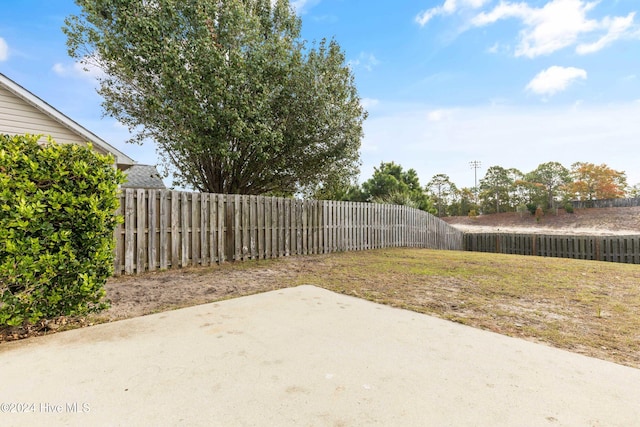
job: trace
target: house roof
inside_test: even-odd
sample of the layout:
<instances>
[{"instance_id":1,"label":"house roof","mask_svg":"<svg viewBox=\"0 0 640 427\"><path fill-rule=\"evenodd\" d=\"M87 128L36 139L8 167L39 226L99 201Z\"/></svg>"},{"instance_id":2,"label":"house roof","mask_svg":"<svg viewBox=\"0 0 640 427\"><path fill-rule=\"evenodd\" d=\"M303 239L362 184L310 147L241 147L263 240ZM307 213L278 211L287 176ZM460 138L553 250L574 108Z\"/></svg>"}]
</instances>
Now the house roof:
<instances>
[{"instance_id":1,"label":"house roof","mask_svg":"<svg viewBox=\"0 0 640 427\"><path fill-rule=\"evenodd\" d=\"M133 188L156 189L167 189L155 166L149 165L135 164L124 172L128 181L121 185L124 188Z\"/></svg>"},{"instance_id":2,"label":"house roof","mask_svg":"<svg viewBox=\"0 0 640 427\"><path fill-rule=\"evenodd\" d=\"M0 82L6 89L63 125L78 134L87 141L92 143L95 147L99 147L113 155L116 160L116 164L128 166L136 164L134 160L99 137L62 113L41 99L1 73L0 74Z\"/></svg>"}]
</instances>

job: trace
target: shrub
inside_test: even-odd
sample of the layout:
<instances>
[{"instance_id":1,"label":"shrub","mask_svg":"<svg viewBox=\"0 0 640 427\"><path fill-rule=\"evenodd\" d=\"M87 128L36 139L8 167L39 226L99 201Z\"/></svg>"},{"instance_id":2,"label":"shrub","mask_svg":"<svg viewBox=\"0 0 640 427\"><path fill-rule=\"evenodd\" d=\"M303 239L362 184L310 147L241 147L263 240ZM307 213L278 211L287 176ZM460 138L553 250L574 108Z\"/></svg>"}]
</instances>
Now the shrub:
<instances>
[{"instance_id":1,"label":"shrub","mask_svg":"<svg viewBox=\"0 0 640 427\"><path fill-rule=\"evenodd\" d=\"M544 215L544 212L542 208L538 206L535 212L535 218L538 223Z\"/></svg>"},{"instance_id":2,"label":"shrub","mask_svg":"<svg viewBox=\"0 0 640 427\"><path fill-rule=\"evenodd\" d=\"M571 202L567 202L566 204L565 202L564 208L566 213L573 214L574 212L574 208L572 203Z\"/></svg>"},{"instance_id":3,"label":"shrub","mask_svg":"<svg viewBox=\"0 0 640 427\"><path fill-rule=\"evenodd\" d=\"M525 212L526 212L529 210L526 205L518 205L516 209L517 212L521 218L524 216Z\"/></svg>"},{"instance_id":4,"label":"shrub","mask_svg":"<svg viewBox=\"0 0 640 427\"><path fill-rule=\"evenodd\" d=\"M531 215L535 215L538 208L538 205L534 203L530 203L526 205L526 207L531 214Z\"/></svg>"},{"instance_id":5,"label":"shrub","mask_svg":"<svg viewBox=\"0 0 640 427\"><path fill-rule=\"evenodd\" d=\"M82 147L72 144L58 145L50 139L48 144L39 145L37 136L18 136L0 135L0 325L18 326L27 323L34 323L41 319L85 314L106 308L104 284L113 271L113 229L120 219L116 217L118 184L123 183L123 175L113 167L113 158L95 153L90 147Z\"/></svg>"}]
</instances>

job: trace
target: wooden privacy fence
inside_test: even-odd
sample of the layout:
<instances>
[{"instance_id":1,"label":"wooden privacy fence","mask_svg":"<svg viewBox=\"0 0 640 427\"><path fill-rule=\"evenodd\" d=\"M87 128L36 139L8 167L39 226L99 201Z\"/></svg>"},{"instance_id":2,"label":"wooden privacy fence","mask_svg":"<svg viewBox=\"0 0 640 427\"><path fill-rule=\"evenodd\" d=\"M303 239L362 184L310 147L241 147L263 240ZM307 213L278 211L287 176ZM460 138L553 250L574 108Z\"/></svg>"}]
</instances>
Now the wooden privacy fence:
<instances>
[{"instance_id":1,"label":"wooden privacy fence","mask_svg":"<svg viewBox=\"0 0 640 427\"><path fill-rule=\"evenodd\" d=\"M464 246L467 251L485 252L567 258L640 264L640 235L628 236L539 235L521 234L489 233L465 233L464 238Z\"/></svg>"},{"instance_id":2,"label":"wooden privacy fence","mask_svg":"<svg viewBox=\"0 0 640 427\"><path fill-rule=\"evenodd\" d=\"M115 274L137 274L142 272L196 265L205 266L226 261L274 258L286 256L361 250L390 247L414 247L463 250L463 233L438 218L423 211L402 206L347 202L304 200L257 196L226 195L159 190L125 189L120 195L120 207L117 214L124 216L124 223L115 229Z\"/></svg>"},{"instance_id":3,"label":"wooden privacy fence","mask_svg":"<svg viewBox=\"0 0 640 427\"><path fill-rule=\"evenodd\" d=\"M620 199L606 199L596 200L574 201L571 202L574 209L595 208L627 207L636 207L640 206L640 198L630 198L624 199L618 198Z\"/></svg>"}]
</instances>

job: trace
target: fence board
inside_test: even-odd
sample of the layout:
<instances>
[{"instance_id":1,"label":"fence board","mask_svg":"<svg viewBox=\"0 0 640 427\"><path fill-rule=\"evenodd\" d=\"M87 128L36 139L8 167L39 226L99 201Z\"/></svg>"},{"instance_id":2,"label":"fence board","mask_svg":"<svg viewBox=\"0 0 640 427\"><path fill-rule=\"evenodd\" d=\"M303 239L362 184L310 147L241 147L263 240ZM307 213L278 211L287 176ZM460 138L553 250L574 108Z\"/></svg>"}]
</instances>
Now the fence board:
<instances>
[{"instance_id":1,"label":"fence board","mask_svg":"<svg viewBox=\"0 0 640 427\"><path fill-rule=\"evenodd\" d=\"M209 218L208 208L209 202L209 194L200 194L199 230L197 238L199 238L200 258L200 265L207 266L209 258L208 236L211 234L208 228Z\"/></svg>"},{"instance_id":2,"label":"fence board","mask_svg":"<svg viewBox=\"0 0 640 427\"><path fill-rule=\"evenodd\" d=\"M200 194L196 193L191 193L190 214L190 218L189 222L190 226L190 248L191 248L189 257L191 265L200 265L200 252L198 234L201 231L198 229L199 221L199 211L198 207L200 202Z\"/></svg>"},{"instance_id":3,"label":"fence board","mask_svg":"<svg viewBox=\"0 0 640 427\"><path fill-rule=\"evenodd\" d=\"M242 240L241 245L242 259L244 260L251 259L250 250L251 243L250 242L250 217L249 208L250 196L241 197L241 205L242 211L241 216L242 226Z\"/></svg>"},{"instance_id":4,"label":"fence board","mask_svg":"<svg viewBox=\"0 0 640 427\"><path fill-rule=\"evenodd\" d=\"M171 191L170 193L171 201L171 254L170 267L175 268L179 266L180 248L180 214L179 193Z\"/></svg>"},{"instance_id":5,"label":"fence board","mask_svg":"<svg viewBox=\"0 0 640 427\"><path fill-rule=\"evenodd\" d=\"M226 246L226 225L225 218L226 220L225 195L216 195L217 205L217 234L218 242L217 246L218 262L224 262L226 259L226 255L227 251Z\"/></svg>"},{"instance_id":6,"label":"fence board","mask_svg":"<svg viewBox=\"0 0 640 427\"><path fill-rule=\"evenodd\" d=\"M219 237L218 232L219 232L218 215L218 196L214 194L210 194L209 201L209 234L210 260L209 264L213 265L219 262L219 249L218 241Z\"/></svg>"},{"instance_id":7,"label":"fence board","mask_svg":"<svg viewBox=\"0 0 640 427\"><path fill-rule=\"evenodd\" d=\"M148 195L148 254L148 271L155 271L156 267L157 247L157 229L156 194L156 190L149 190Z\"/></svg>"},{"instance_id":8,"label":"fence board","mask_svg":"<svg viewBox=\"0 0 640 427\"><path fill-rule=\"evenodd\" d=\"M136 211L134 193L134 189L126 189L125 192L124 225L125 231L124 235L125 239L125 251L124 255L125 265L124 270L126 274L133 274L134 272L135 238L136 229L135 228L135 217Z\"/></svg>"},{"instance_id":9,"label":"fence board","mask_svg":"<svg viewBox=\"0 0 640 427\"><path fill-rule=\"evenodd\" d=\"M290 256L291 254L291 199L283 199L284 207L284 227L283 231L284 237L284 256Z\"/></svg>"},{"instance_id":10,"label":"fence board","mask_svg":"<svg viewBox=\"0 0 640 427\"><path fill-rule=\"evenodd\" d=\"M181 267L185 267L189 265L189 234L190 230L189 215L190 211L189 206L189 193L182 193L180 203L181 201L181 211L180 209L181 217L181 259L180 263Z\"/></svg>"},{"instance_id":11,"label":"fence board","mask_svg":"<svg viewBox=\"0 0 640 427\"><path fill-rule=\"evenodd\" d=\"M159 263L159 267L162 271L168 268L168 261L167 254L169 246L168 240L169 234L169 228L168 226L170 218L170 210L167 209L167 197L170 193L162 190L159 194Z\"/></svg>"},{"instance_id":12,"label":"fence board","mask_svg":"<svg viewBox=\"0 0 640 427\"><path fill-rule=\"evenodd\" d=\"M257 196L250 196L250 201L249 203L250 207L250 211L249 213L251 225L250 240L250 251L252 259L259 259L258 249L257 245L258 235L258 222L256 221L257 217L258 208L257 203Z\"/></svg>"},{"instance_id":13,"label":"fence board","mask_svg":"<svg viewBox=\"0 0 640 427\"><path fill-rule=\"evenodd\" d=\"M278 239L278 246L277 257L281 257L285 255L284 234L285 221L284 202L284 198L276 198L277 217L278 221L277 223L278 231L277 235Z\"/></svg>"},{"instance_id":14,"label":"fence board","mask_svg":"<svg viewBox=\"0 0 640 427\"><path fill-rule=\"evenodd\" d=\"M114 249L114 275L117 276L121 274L124 268L122 256L124 255L124 250L119 246L124 243L123 235L124 231L123 223L118 223L115 228L114 233L114 238L115 242ZM123 207L120 202L116 211L116 216L120 217L123 216Z\"/></svg>"}]
</instances>

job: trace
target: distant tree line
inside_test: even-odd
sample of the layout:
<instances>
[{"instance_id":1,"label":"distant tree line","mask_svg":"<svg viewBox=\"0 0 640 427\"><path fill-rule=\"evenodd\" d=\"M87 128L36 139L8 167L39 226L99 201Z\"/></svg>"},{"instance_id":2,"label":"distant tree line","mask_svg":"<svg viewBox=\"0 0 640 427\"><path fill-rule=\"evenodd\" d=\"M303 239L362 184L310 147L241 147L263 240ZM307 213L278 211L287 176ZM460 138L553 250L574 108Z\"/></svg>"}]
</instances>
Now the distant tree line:
<instances>
[{"instance_id":1,"label":"distant tree line","mask_svg":"<svg viewBox=\"0 0 640 427\"><path fill-rule=\"evenodd\" d=\"M534 171L524 173L517 169L493 166L488 169L476 188L460 188L445 174L437 174L422 188L415 169L405 170L395 162L383 163L374 170L373 176L360 185L343 186L339 188L325 188L317 193L314 197L344 200L391 203L411 206L428 211L439 216L467 215L471 213L530 212L534 214L538 208L546 212L560 208L572 209L570 200L593 200L640 197L640 185L628 186L625 172L615 170L604 164L599 165L585 162L576 162L569 169L558 162L541 163Z\"/></svg>"},{"instance_id":2,"label":"distant tree line","mask_svg":"<svg viewBox=\"0 0 640 427\"><path fill-rule=\"evenodd\" d=\"M385 203L409 206L436 214L432 200L420 183L417 173L414 169L404 170L402 166L392 162L382 162L379 167L374 168L373 176L361 185L353 184L339 184L335 186L325 186L310 196L314 198L363 202Z\"/></svg>"}]
</instances>

